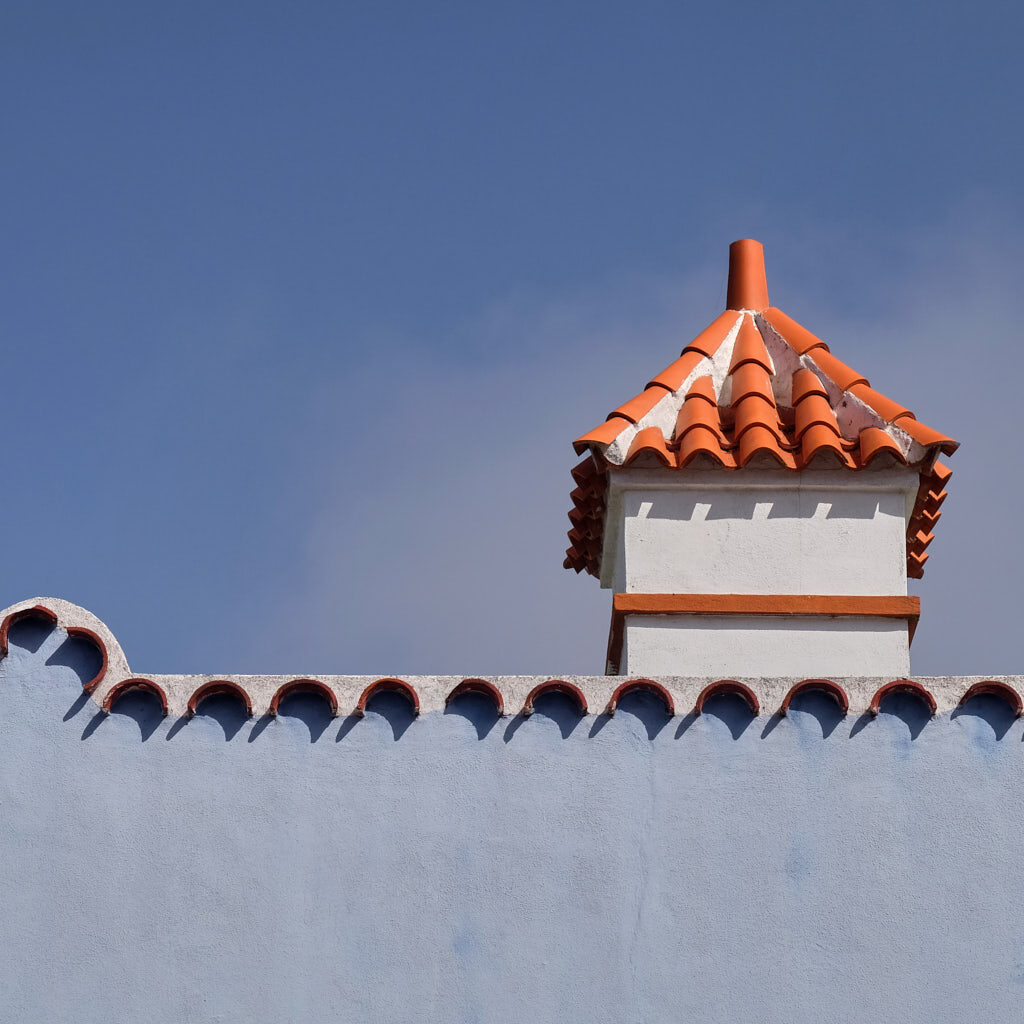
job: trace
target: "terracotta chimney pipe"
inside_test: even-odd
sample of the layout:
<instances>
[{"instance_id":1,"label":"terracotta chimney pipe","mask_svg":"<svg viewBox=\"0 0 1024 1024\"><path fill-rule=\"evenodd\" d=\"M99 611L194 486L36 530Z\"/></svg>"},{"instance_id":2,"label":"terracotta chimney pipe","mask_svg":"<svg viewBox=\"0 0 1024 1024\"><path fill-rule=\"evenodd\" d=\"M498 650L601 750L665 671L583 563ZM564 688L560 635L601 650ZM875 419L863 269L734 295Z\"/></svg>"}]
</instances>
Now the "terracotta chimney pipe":
<instances>
[{"instance_id":1,"label":"terracotta chimney pipe","mask_svg":"<svg viewBox=\"0 0 1024 1024\"><path fill-rule=\"evenodd\" d=\"M765 272L763 247L761 243L752 239L741 239L730 244L727 301L727 308L733 310L748 309L760 311L770 306Z\"/></svg>"}]
</instances>

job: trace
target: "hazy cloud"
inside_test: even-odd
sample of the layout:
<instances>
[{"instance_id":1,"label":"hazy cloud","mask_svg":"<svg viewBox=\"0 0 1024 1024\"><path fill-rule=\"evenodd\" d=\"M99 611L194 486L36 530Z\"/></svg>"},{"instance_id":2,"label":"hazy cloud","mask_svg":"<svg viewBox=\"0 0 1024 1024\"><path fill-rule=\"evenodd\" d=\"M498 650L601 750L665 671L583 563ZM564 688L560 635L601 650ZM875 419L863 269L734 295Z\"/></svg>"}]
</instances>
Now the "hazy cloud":
<instances>
[{"instance_id":1,"label":"hazy cloud","mask_svg":"<svg viewBox=\"0 0 1024 1024\"><path fill-rule=\"evenodd\" d=\"M481 356L474 362L435 361L415 340L380 348L362 366L317 385L321 487L308 516L304 568L276 607L265 609L281 626L262 635L260 658L280 666L286 652L305 651L300 669L351 672L601 672L610 602L595 580L562 570L573 438L602 419L608 409L632 396L717 312L724 268L720 253L679 282L641 277L557 302L510 300L460 328ZM914 587L923 596L924 612L913 652L915 672L937 674L1020 670L1014 595L1024 556L1016 530L1020 497L1011 413L1020 405L1020 349L1016 295L1023 268L1021 255L987 219L961 213L899 254L900 273L874 285L865 316L855 293L873 268L853 262L848 275L854 293L840 306L770 276L776 301L830 342L834 351L925 421L964 442L924 582ZM842 239L815 239L822 253L843 254Z\"/></svg>"}]
</instances>

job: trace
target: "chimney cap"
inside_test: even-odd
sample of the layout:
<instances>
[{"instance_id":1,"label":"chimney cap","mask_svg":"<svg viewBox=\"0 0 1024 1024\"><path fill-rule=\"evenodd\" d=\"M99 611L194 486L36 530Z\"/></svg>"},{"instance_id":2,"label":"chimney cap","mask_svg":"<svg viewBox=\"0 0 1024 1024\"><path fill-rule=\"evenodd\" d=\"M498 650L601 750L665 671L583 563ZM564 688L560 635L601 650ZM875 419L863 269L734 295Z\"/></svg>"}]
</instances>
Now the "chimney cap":
<instances>
[{"instance_id":1,"label":"chimney cap","mask_svg":"<svg viewBox=\"0 0 1024 1024\"><path fill-rule=\"evenodd\" d=\"M727 308L734 310L764 310L770 306L765 270L763 244L753 239L742 239L733 242L730 246L729 255L729 270L727 296Z\"/></svg>"}]
</instances>

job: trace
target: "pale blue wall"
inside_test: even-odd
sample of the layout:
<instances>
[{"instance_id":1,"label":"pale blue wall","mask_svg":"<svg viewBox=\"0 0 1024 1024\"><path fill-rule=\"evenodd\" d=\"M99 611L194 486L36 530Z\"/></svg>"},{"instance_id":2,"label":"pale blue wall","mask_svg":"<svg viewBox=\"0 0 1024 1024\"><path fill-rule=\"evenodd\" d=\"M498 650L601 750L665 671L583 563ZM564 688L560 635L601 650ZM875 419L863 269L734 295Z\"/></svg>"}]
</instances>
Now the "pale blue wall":
<instances>
[{"instance_id":1,"label":"pale blue wall","mask_svg":"<svg viewBox=\"0 0 1024 1024\"><path fill-rule=\"evenodd\" d=\"M480 703L410 722L392 697L362 721L316 721L302 702L252 737L253 723L201 716L183 726L147 717L144 701L103 721L79 695L78 650L34 623L14 627L10 655L0 666L0 1020L22 1022L246 1022L559 1022L926 1022L933 1024L1019 1020L1024 1004L1024 751L1021 730L998 702L978 701L967 713L926 722L909 702L871 722L831 719L831 706L812 695L788 720L746 719L740 705L726 702L701 718L665 719L659 705L637 698L613 718L576 719L558 699L529 720L490 720Z\"/></svg>"}]
</instances>

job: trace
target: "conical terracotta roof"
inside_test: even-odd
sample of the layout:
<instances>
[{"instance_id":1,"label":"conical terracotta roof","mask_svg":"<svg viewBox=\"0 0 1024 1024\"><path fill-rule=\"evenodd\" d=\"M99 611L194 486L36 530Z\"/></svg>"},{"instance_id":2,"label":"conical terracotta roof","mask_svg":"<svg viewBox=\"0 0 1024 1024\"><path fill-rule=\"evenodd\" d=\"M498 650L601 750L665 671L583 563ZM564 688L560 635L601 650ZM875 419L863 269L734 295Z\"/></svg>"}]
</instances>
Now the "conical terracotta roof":
<instances>
[{"instance_id":1,"label":"conical terracotta roof","mask_svg":"<svg viewBox=\"0 0 1024 1024\"><path fill-rule=\"evenodd\" d=\"M690 466L738 471L746 467L781 467L790 471L831 466L857 471L897 462L920 470L921 484L907 532L907 573L920 578L951 471L937 460L940 453L951 454L959 443L919 422L913 412L870 388L868 379L833 356L825 342L769 303L762 244L746 238L731 245L727 303L729 308L684 348L680 358L652 379L641 393L609 414L605 422L573 443L578 454L590 453L573 471L570 543L564 567L600 576L607 469L635 464L660 466L684 472Z\"/></svg>"}]
</instances>

